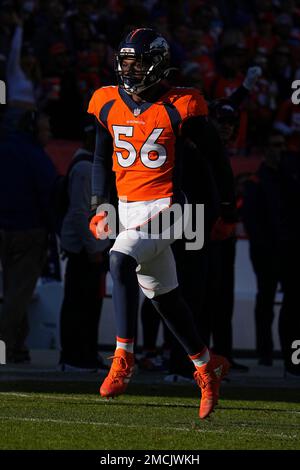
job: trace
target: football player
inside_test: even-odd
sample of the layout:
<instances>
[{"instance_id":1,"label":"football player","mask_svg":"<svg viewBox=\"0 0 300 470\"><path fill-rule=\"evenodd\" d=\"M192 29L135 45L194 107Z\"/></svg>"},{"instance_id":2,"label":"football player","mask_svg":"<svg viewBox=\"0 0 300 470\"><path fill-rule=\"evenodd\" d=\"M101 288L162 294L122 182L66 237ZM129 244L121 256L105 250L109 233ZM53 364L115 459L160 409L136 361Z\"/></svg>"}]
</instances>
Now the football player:
<instances>
[{"instance_id":1,"label":"football player","mask_svg":"<svg viewBox=\"0 0 300 470\"><path fill-rule=\"evenodd\" d=\"M110 372L100 387L101 397L113 397L124 393L132 375L134 366L134 336L138 305L138 285L153 304L167 325L182 345L195 367L194 378L201 389L200 418L206 418L213 410L217 402L221 380L228 371L229 365L225 358L212 355L200 338L191 312L180 294L174 258L170 246L175 237L149 237L147 231L148 224L178 203L184 211L185 196L180 189L180 158L189 158L180 152L182 140L187 139L210 159L221 197L221 226L218 232L229 233L235 220L234 186L232 172L217 131L207 118L208 110L207 104L200 92L191 88L172 88L167 85L166 78L170 70L170 52L168 43L160 34L149 28L140 28L129 33L120 45L116 57L116 69L119 85L100 88L94 94L89 105L88 112L96 116L98 122L95 155L93 168L92 209L90 227L96 238L102 238L109 235L107 206L102 205L109 200L109 186L111 171L115 173L119 205L119 217L124 228L118 235L110 252L110 270L113 281L113 298L116 320L116 347Z\"/></svg>"}]
</instances>

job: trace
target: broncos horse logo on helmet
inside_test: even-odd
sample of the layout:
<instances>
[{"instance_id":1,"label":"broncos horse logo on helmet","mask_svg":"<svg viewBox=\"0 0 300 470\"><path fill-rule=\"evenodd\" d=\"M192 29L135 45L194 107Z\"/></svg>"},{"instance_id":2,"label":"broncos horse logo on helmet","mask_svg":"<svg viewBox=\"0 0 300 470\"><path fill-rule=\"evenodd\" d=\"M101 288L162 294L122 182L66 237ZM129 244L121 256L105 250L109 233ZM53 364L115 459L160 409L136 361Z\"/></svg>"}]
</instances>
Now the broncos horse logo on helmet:
<instances>
[{"instance_id":1,"label":"broncos horse logo on helmet","mask_svg":"<svg viewBox=\"0 0 300 470\"><path fill-rule=\"evenodd\" d=\"M139 94L156 84L168 75L170 68L170 48L168 43L164 37L151 28L140 28L130 32L120 44L116 56L115 70L117 72L119 84L128 94ZM125 70L122 65L124 59L134 59L139 62L140 68L138 72L135 69Z\"/></svg>"}]
</instances>

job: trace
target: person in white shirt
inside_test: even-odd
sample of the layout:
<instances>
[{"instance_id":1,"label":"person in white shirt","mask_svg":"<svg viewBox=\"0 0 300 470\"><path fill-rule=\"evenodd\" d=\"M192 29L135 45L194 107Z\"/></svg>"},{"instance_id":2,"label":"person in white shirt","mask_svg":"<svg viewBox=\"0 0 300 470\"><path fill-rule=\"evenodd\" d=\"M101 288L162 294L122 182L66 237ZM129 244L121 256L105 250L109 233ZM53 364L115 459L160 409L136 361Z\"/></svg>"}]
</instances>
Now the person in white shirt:
<instances>
[{"instance_id":1,"label":"person in white shirt","mask_svg":"<svg viewBox=\"0 0 300 470\"><path fill-rule=\"evenodd\" d=\"M41 91L39 84L40 80L40 71L37 59L32 48L24 45L23 36L23 26L22 19L15 14L14 17L15 29L12 38L10 50L7 60L6 71L7 95L7 108L3 118L2 127L6 133L16 129L21 116L27 111L37 109L39 98Z\"/></svg>"}]
</instances>

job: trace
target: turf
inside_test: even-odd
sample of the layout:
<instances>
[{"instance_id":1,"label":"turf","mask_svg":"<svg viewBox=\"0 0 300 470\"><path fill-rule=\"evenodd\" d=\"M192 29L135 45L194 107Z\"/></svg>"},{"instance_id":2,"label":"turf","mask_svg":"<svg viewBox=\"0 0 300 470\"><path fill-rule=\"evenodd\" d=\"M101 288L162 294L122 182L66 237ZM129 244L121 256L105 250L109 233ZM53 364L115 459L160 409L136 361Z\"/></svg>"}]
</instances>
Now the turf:
<instances>
[{"instance_id":1,"label":"turf","mask_svg":"<svg viewBox=\"0 0 300 470\"><path fill-rule=\"evenodd\" d=\"M224 388L217 410L205 421L198 419L199 396L197 389L190 386L182 386L131 384L127 394L114 400L104 400L97 395L97 384L92 382L41 382L19 381L14 383L6 382L0 384L0 449L67 449L170 450L239 449L290 450L300 449L300 414L299 389Z\"/></svg>"}]
</instances>

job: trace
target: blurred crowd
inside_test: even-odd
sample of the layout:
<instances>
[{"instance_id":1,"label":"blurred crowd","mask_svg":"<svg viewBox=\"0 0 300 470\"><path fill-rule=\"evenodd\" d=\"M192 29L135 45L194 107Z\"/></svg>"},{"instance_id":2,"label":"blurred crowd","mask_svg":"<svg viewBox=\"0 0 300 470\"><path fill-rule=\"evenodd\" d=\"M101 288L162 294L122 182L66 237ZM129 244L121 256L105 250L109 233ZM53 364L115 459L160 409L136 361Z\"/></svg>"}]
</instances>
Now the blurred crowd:
<instances>
[{"instance_id":1,"label":"blurred crowd","mask_svg":"<svg viewBox=\"0 0 300 470\"><path fill-rule=\"evenodd\" d=\"M180 86L187 85L201 88L209 100L230 95L242 82L245 72L249 66L258 65L264 70L248 100L243 105L240 130L235 146L238 152L244 154L259 150L265 143L268 132L274 124L287 137L289 149L297 147L300 141L300 115L296 105L291 104L291 82L300 77L300 0L175 0L171 2L164 0L28 0L0 0L0 79L6 80L9 86L11 77L9 67L10 55L14 53L12 46L18 35L21 40L20 59L24 73L34 83L33 98L35 104L50 115L54 138L78 139L81 131L87 105L93 91L101 86L115 83L113 55L118 43L126 31L142 26L154 27L165 36L171 45L173 66L178 69L173 78ZM11 94L8 88L8 101Z\"/></svg>"}]
</instances>

